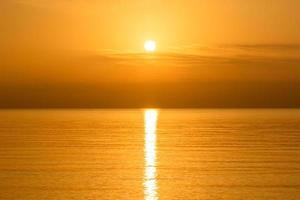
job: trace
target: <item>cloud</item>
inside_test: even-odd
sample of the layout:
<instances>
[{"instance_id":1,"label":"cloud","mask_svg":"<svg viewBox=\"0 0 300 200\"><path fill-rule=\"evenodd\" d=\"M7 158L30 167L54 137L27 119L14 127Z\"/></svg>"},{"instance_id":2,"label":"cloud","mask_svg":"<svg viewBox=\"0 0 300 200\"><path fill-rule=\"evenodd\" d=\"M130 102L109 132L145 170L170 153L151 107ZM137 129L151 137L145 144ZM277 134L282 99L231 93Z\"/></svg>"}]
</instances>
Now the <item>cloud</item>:
<instances>
[{"instance_id":1,"label":"cloud","mask_svg":"<svg viewBox=\"0 0 300 200\"><path fill-rule=\"evenodd\" d=\"M194 47L189 51L181 52L170 52L150 54L140 53L104 52L99 53L86 51L45 51L38 50L26 53L22 52L17 53L11 52L6 52L0 65L2 69L2 74L5 74L1 81L7 81L22 84L25 82L46 82L50 84L54 82L71 82L89 84L99 84L103 82L170 82L193 81L216 81L214 82L226 81L300 81L300 58L297 53L290 53L299 51L298 46L278 45L233 45L229 46L219 46L206 48ZM279 50L283 53L273 53ZM289 49L288 53L285 49Z\"/></svg>"},{"instance_id":2,"label":"cloud","mask_svg":"<svg viewBox=\"0 0 300 200\"><path fill-rule=\"evenodd\" d=\"M243 49L248 50L262 50L260 49L269 50L279 50L283 51L288 50L294 50L299 51L300 49L300 44L250 44L241 44L239 45L224 45L224 47L230 47Z\"/></svg>"},{"instance_id":3,"label":"cloud","mask_svg":"<svg viewBox=\"0 0 300 200\"><path fill-rule=\"evenodd\" d=\"M287 107L300 106L300 95L296 92L300 87L300 57L290 57L283 54L274 56L268 52L279 47L264 51L264 47L253 46L245 48L242 52L236 47L209 47L209 53L205 53L203 48L195 53L184 53L176 52L149 54L139 53L122 53L108 52L100 53L84 51L41 51L10 53L6 51L5 62L1 59L0 68L1 79L0 84L0 90L1 96L0 107L142 107L153 105L160 107L278 107L283 106ZM219 52L214 55L210 52ZM257 53L251 49L257 49ZM292 50L297 51L298 47Z\"/></svg>"},{"instance_id":4,"label":"cloud","mask_svg":"<svg viewBox=\"0 0 300 200\"><path fill-rule=\"evenodd\" d=\"M188 49L187 48L183 49L178 48L178 51L174 52L158 53L151 55L146 54L142 53L115 53L106 56L111 59L129 63L132 62L142 62L152 60L161 61L159 62L165 63L170 62L168 63L179 64L184 66L195 65L201 65L205 64L210 65L243 64L262 64L273 63L275 64L280 62L293 64L294 63L298 63L300 60L300 45L280 44L271 44L267 45L221 45L214 47L205 47L193 46Z\"/></svg>"}]
</instances>

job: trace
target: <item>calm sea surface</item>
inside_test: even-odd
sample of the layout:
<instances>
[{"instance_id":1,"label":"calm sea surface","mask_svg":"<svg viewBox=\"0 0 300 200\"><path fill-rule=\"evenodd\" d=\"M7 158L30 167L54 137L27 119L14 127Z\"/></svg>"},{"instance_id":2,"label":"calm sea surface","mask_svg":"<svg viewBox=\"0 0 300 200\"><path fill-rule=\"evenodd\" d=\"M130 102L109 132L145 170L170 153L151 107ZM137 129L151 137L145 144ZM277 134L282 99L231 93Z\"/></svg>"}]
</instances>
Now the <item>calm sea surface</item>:
<instances>
[{"instance_id":1,"label":"calm sea surface","mask_svg":"<svg viewBox=\"0 0 300 200\"><path fill-rule=\"evenodd\" d=\"M113 200L117 199L138 200L176 199L181 200L197 199L202 200L300 200L300 110L208 110L4 110L0 111L0 200L98 200L102 199Z\"/></svg>"}]
</instances>

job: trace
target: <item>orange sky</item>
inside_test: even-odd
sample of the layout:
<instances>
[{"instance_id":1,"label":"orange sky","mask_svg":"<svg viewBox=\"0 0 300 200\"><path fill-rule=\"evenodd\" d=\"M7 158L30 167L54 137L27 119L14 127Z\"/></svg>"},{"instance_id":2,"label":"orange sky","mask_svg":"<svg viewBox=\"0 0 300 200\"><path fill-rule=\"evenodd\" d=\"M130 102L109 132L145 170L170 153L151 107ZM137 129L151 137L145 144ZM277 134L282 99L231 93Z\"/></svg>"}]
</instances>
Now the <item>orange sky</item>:
<instances>
[{"instance_id":1,"label":"orange sky","mask_svg":"<svg viewBox=\"0 0 300 200\"><path fill-rule=\"evenodd\" d=\"M246 2L242 0L192 0L188 1L180 0L120 0L116 1L94 0L1 0L1 38L6 40L11 45L30 47L55 48L100 51L107 49L126 51L141 51L143 41L148 38L153 38L157 40L161 51L166 51L173 48L180 48L187 45L195 45L226 44L293 43L300 43L300 30L299 26L300 17L298 13L300 6L300 2L296 0L254 0Z\"/></svg>"},{"instance_id":2,"label":"orange sky","mask_svg":"<svg viewBox=\"0 0 300 200\"><path fill-rule=\"evenodd\" d=\"M191 94L198 93L197 86L186 84L189 82L198 85L202 82L209 82L213 84L228 83L228 87L234 82L245 82L249 85L253 82L259 82L271 84L266 90L276 90L275 85L279 82L291 83L285 88L291 96L287 99L295 98L295 83L300 83L300 0L254 0L245 2L244 0L171 0L160 1L156 0L121 0L115 1L93 0L1 0L0 5L0 77L0 91L4 99L1 106L5 107L11 98L20 99L20 90L25 90L30 105L30 99L42 96L38 90L49 91L54 98L61 95L58 91L59 85L77 94L79 86L85 85L91 93L102 90L105 84L112 84L107 89L117 90L120 84L142 83L147 84L159 84L167 90L176 90L181 83L186 85ZM151 55L145 54L143 44L146 39L153 39L157 41L157 52ZM107 100L118 98L117 92L111 95ZM128 90L137 92L139 89L129 86ZM128 100L137 97L128 96ZM83 105L85 100L79 100ZM165 83L172 83L166 87Z\"/></svg>"}]
</instances>

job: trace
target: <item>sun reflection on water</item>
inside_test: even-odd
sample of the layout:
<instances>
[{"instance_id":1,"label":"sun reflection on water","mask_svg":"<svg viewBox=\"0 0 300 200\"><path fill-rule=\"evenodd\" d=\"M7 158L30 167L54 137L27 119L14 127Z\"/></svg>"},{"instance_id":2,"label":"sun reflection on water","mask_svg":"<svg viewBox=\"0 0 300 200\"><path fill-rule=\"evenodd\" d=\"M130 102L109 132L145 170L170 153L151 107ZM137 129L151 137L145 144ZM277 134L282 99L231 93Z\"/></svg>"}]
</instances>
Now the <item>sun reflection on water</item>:
<instances>
[{"instance_id":1,"label":"sun reflection on water","mask_svg":"<svg viewBox=\"0 0 300 200\"><path fill-rule=\"evenodd\" d=\"M144 188L145 200L157 200L158 198L157 191L156 170L156 131L157 123L158 111L153 109L147 109L149 110L145 110L144 116L145 122L144 121L145 129L145 145L144 149L145 153L145 165L144 184Z\"/></svg>"}]
</instances>

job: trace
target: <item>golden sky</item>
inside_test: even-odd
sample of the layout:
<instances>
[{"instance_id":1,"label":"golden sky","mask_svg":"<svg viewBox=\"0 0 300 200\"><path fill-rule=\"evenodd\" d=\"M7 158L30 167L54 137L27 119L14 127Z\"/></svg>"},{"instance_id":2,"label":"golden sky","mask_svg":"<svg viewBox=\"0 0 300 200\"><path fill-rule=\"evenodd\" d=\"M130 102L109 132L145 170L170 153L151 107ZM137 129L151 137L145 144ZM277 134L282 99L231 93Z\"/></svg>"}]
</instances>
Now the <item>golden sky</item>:
<instances>
[{"instance_id":1,"label":"golden sky","mask_svg":"<svg viewBox=\"0 0 300 200\"><path fill-rule=\"evenodd\" d=\"M295 84L300 83L300 0L253 0L249 1L239 0L79 0L0 0L0 81L2 94L7 100L1 105L5 107L6 102L14 98L19 99L21 91L26 91L27 101L40 96L54 98L61 95L58 91L68 89L71 93L82 94L77 90L84 85L89 94L106 89L109 97L107 101L116 98L118 93L110 94L110 90L122 89L122 85L128 84L125 89L134 93L141 90L129 84L142 83L149 89L151 84L160 86L166 90L176 90L180 96L180 85L184 85L191 93L191 100L198 90L196 86L204 82L213 84L206 87L217 88L214 84L229 83L228 87L235 82L244 82L249 85L259 82L270 84L266 90L273 91L279 82L290 83L285 88L294 99ZM144 41L151 38L157 42L157 51L152 54L145 54L143 47Z\"/></svg>"},{"instance_id":2,"label":"golden sky","mask_svg":"<svg viewBox=\"0 0 300 200\"><path fill-rule=\"evenodd\" d=\"M115 0L111 1L101 0L76 0L72 1L64 0L1 0L1 30L3 36L10 44L38 47L101 51L107 49L126 51L141 51L143 41L148 38L153 38L158 41L161 51L166 51L173 48L178 48L188 45L228 44L293 43L300 43L299 12L300 4L299 0L252 0L246 2L242 0L136 0Z\"/></svg>"}]
</instances>

